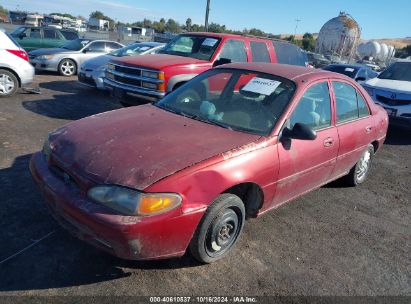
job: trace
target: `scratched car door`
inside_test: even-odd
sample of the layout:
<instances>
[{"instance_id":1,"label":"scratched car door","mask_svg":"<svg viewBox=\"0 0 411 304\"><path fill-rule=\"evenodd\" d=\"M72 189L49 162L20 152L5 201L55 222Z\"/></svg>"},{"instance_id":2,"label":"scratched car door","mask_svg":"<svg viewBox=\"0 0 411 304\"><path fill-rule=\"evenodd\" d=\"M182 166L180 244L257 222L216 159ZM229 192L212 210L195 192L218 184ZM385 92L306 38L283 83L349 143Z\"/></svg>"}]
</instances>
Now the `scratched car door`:
<instances>
[{"instance_id":1,"label":"scratched car door","mask_svg":"<svg viewBox=\"0 0 411 304\"><path fill-rule=\"evenodd\" d=\"M335 165L339 144L337 129L334 125L332 111L329 86L328 80L315 83L308 87L303 95L298 102L286 123L286 126L291 129L295 123L303 123L308 125L317 132L317 138L314 140L298 140L294 139L282 141L278 144L278 149L280 165L277 189L277 191L272 205L279 205L297 196L326 183L329 179Z\"/></svg>"}]
</instances>

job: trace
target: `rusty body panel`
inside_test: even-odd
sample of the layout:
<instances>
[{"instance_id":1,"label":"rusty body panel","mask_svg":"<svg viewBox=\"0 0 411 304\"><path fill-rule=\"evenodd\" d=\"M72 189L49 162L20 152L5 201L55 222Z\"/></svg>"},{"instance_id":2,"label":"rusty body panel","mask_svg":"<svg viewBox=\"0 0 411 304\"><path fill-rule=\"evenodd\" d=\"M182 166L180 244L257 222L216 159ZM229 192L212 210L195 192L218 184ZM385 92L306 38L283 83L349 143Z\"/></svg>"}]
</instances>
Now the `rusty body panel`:
<instances>
[{"instance_id":1,"label":"rusty body panel","mask_svg":"<svg viewBox=\"0 0 411 304\"><path fill-rule=\"evenodd\" d=\"M108 112L86 118L67 125L50 134L51 155L47 160L41 152L34 154L30 163L30 168L33 178L38 184L52 213L60 223L80 238L112 254L128 259L152 259L183 255L205 211L217 196L231 188L243 184L253 184L262 192L262 201L258 208L257 215L261 214L343 175L349 171L369 144L380 147L384 142L388 121L385 111L373 103L365 91L353 81L343 75L290 66L262 64L230 64L223 68L244 69L276 75L293 80L297 87L294 96L269 136L255 135L223 128L165 111L152 105L147 105ZM331 126L317 131L317 139L310 141L292 140L289 147L280 140L282 127L307 89L318 82L331 83L331 79L348 82L362 94L370 110L370 116L343 124L336 124L335 96L330 88L331 114ZM88 198L87 192L93 185L120 185L147 193L178 193L182 199L182 204L177 208L165 213L153 216L125 216Z\"/></svg>"}]
</instances>

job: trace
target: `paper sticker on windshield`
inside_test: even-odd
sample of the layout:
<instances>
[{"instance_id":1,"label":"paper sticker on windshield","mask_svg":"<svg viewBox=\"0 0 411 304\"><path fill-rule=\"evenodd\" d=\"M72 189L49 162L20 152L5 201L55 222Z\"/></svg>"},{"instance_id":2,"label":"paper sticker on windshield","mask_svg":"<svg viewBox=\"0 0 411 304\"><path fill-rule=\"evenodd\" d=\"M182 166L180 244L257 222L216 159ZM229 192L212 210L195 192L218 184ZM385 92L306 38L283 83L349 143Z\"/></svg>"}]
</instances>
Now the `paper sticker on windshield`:
<instances>
[{"instance_id":1,"label":"paper sticker on windshield","mask_svg":"<svg viewBox=\"0 0 411 304\"><path fill-rule=\"evenodd\" d=\"M150 47L146 46L144 46L140 48L140 51L145 51L150 49Z\"/></svg>"},{"instance_id":2,"label":"paper sticker on windshield","mask_svg":"<svg viewBox=\"0 0 411 304\"><path fill-rule=\"evenodd\" d=\"M354 69L352 68L345 68L345 71L348 72L354 72Z\"/></svg>"},{"instance_id":3,"label":"paper sticker on windshield","mask_svg":"<svg viewBox=\"0 0 411 304\"><path fill-rule=\"evenodd\" d=\"M89 43L91 41L87 40L84 40L80 42L84 45L85 45Z\"/></svg>"},{"instance_id":4,"label":"paper sticker on windshield","mask_svg":"<svg viewBox=\"0 0 411 304\"><path fill-rule=\"evenodd\" d=\"M218 40L214 38L207 38L203 41L202 45L205 46L213 47L216 44Z\"/></svg>"},{"instance_id":5,"label":"paper sticker on windshield","mask_svg":"<svg viewBox=\"0 0 411 304\"><path fill-rule=\"evenodd\" d=\"M281 85L281 82L257 77L253 77L241 90L257 93L264 95L270 95L276 90L279 85Z\"/></svg>"}]
</instances>

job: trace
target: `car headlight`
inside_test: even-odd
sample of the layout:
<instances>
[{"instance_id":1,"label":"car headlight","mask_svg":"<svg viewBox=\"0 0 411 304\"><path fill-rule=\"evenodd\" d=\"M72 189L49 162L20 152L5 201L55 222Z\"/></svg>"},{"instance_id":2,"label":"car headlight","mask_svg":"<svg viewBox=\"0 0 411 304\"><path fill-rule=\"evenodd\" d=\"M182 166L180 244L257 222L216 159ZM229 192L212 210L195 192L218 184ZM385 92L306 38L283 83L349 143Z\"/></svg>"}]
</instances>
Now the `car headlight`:
<instances>
[{"instance_id":1,"label":"car headlight","mask_svg":"<svg viewBox=\"0 0 411 304\"><path fill-rule=\"evenodd\" d=\"M42 60L48 60L53 58L55 56L53 55L41 55L37 57L37 59Z\"/></svg>"},{"instance_id":2,"label":"car headlight","mask_svg":"<svg viewBox=\"0 0 411 304\"><path fill-rule=\"evenodd\" d=\"M151 78L158 79L158 75L160 75L156 72L148 71L143 70L142 73L142 77Z\"/></svg>"},{"instance_id":3,"label":"car headlight","mask_svg":"<svg viewBox=\"0 0 411 304\"><path fill-rule=\"evenodd\" d=\"M42 152L47 162L49 161L51 153L51 148L49 138L49 136L45 141L43 145Z\"/></svg>"},{"instance_id":4,"label":"car headlight","mask_svg":"<svg viewBox=\"0 0 411 304\"><path fill-rule=\"evenodd\" d=\"M181 205L182 199L178 194L168 193L144 193L131 189L119 186L111 185L105 186L97 186L90 189L87 194L89 198L104 205L127 215L140 215L147 216L160 214L171 210Z\"/></svg>"}]
</instances>

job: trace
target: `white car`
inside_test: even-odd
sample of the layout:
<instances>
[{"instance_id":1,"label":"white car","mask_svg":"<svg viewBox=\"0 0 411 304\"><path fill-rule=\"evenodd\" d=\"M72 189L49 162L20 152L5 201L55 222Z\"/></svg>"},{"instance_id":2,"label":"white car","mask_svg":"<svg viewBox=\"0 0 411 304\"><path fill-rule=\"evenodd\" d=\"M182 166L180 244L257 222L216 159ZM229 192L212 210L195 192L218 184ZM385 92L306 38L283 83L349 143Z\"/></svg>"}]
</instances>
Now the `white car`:
<instances>
[{"instance_id":1,"label":"white car","mask_svg":"<svg viewBox=\"0 0 411 304\"><path fill-rule=\"evenodd\" d=\"M10 36L1 29L0 30L0 97L7 97L12 95L16 92L18 88L29 84L33 81L35 69L28 61L28 55L24 49L20 47L18 43Z\"/></svg>"},{"instance_id":2,"label":"white car","mask_svg":"<svg viewBox=\"0 0 411 304\"><path fill-rule=\"evenodd\" d=\"M397 125L405 126L411 128L411 60L398 60L389 67L377 77L367 81L362 85L376 103L385 108L390 118L390 123Z\"/></svg>"}]
</instances>

